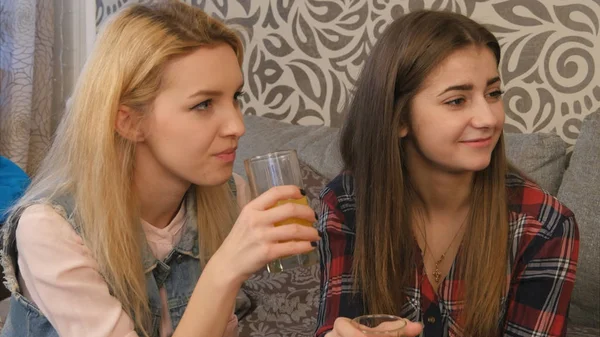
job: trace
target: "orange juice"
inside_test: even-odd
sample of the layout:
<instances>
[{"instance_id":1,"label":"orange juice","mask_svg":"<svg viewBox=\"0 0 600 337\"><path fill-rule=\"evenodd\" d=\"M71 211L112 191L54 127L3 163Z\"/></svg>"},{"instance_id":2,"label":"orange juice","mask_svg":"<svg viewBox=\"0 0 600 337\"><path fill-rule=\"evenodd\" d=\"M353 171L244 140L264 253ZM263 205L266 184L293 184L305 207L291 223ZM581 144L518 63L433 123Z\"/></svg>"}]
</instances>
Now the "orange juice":
<instances>
[{"instance_id":1,"label":"orange juice","mask_svg":"<svg viewBox=\"0 0 600 337\"><path fill-rule=\"evenodd\" d=\"M300 225L312 227L313 225L312 223L304 219L296 218L291 218L274 224L274 226L279 226L293 224L298 224ZM308 201L306 197L303 197L299 199L290 199L286 200L278 201L276 205L277 206L283 205L289 203L293 203L303 205L308 205Z\"/></svg>"}]
</instances>

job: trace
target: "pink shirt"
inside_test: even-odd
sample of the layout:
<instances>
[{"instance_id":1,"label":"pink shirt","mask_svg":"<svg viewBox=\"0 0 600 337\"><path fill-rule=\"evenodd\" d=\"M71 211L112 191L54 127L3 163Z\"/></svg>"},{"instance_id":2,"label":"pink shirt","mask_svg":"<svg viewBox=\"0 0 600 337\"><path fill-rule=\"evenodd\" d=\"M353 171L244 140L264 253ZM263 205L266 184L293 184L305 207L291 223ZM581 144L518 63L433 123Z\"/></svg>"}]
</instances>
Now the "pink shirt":
<instances>
[{"instance_id":1,"label":"pink shirt","mask_svg":"<svg viewBox=\"0 0 600 337\"><path fill-rule=\"evenodd\" d=\"M26 209L21 216L16 234L16 241L19 248L18 265L20 269L19 282L24 296L35 303L61 337L83 336L92 337L131 337L138 336L134 330L134 322L122 308L121 303L109 293L108 286L98 271L98 266L80 237L68 222L49 205L34 205ZM157 259L163 260L181 238L186 209L182 207L168 226L161 230L142 220L143 229L152 252ZM160 292L163 308L160 337L169 337L173 332L170 317L168 313L166 293L164 287ZM238 191L238 202L243 206L250 199L246 183L241 177L234 175ZM224 337L234 337L238 336L236 315L231 315Z\"/></svg>"}]
</instances>

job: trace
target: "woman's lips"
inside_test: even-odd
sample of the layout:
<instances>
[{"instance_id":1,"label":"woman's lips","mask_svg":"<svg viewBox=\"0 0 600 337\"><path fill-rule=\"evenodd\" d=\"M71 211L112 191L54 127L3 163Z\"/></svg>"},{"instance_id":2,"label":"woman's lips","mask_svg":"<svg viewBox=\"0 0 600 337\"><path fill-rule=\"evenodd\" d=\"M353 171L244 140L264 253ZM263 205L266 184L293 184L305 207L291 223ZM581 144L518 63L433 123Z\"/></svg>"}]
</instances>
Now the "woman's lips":
<instances>
[{"instance_id":1,"label":"woman's lips","mask_svg":"<svg viewBox=\"0 0 600 337\"><path fill-rule=\"evenodd\" d=\"M490 145L491 143L492 137L488 137L486 138L482 138L470 140L463 141L459 142L461 143L468 146L477 148L486 147Z\"/></svg>"},{"instance_id":2,"label":"woman's lips","mask_svg":"<svg viewBox=\"0 0 600 337\"><path fill-rule=\"evenodd\" d=\"M228 149L216 155L215 156L221 160L228 163L231 162L235 161L236 156L236 152L237 148L231 148L233 149Z\"/></svg>"}]
</instances>

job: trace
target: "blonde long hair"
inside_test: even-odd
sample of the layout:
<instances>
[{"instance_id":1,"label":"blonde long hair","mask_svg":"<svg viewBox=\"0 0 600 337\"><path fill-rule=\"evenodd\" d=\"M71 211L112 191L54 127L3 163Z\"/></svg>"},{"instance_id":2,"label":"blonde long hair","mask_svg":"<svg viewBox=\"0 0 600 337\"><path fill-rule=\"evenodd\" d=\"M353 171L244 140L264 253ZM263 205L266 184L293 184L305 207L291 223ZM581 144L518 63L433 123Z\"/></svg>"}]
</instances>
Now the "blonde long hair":
<instances>
[{"instance_id":1,"label":"blonde long hair","mask_svg":"<svg viewBox=\"0 0 600 337\"><path fill-rule=\"evenodd\" d=\"M147 112L161 87L163 68L169 60L189 53L202 46L225 42L233 48L241 65L243 45L234 32L199 9L176 1L164 1L153 4L137 4L126 8L112 18L99 35L97 42L76 84L72 98L59 127L52 145L29 189L13 209L21 209L42 199L52 199L66 194L74 198L76 220L80 225L83 239L96 261L113 294L135 321L136 329L146 334L150 316L141 251L144 237L141 232L139 212L134 191L131 186L133 172L134 144L117 133L114 126L119 105L124 105L142 112ZM227 184L215 187L195 187L197 206L199 241L201 249L201 263L205 263L221 244L237 217L237 207Z\"/></svg>"}]
</instances>

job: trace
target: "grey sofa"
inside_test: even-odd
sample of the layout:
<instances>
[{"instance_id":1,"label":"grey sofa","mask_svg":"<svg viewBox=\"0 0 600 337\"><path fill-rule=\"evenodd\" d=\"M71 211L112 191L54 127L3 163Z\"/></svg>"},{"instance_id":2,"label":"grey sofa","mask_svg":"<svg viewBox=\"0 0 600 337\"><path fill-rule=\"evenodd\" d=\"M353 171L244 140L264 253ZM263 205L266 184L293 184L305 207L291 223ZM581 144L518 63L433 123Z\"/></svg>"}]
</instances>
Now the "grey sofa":
<instances>
[{"instance_id":1,"label":"grey sofa","mask_svg":"<svg viewBox=\"0 0 600 337\"><path fill-rule=\"evenodd\" d=\"M567 146L558 135L550 134L506 134L507 151L509 159L545 189L557 197L574 211L579 225L581 239L580 258L575 289L572 299L569 318L568 337L591 336L600 336L600 124L600 111L587 116L571 156L567 154ZM240 322L240 336L297 337L312 336L316 322L316 314L319 296L319 271L317 266L311 268L299 268L271 276L264 270L257 273L246 282L244 289L254 303L251 310ZM323 185L340 172L341 166L337 148L338 129L326 127L293 125L255 116L245 116L246 134L241 141L234 170L244 176L243 159L275 150L296 149L300 157L305 184L313 207L318 208L318 194Z\"/></svg>"},{"instance_id":2,"label":"grey sofa","mask_svg":"<svg viewBox=\"0 0 600 337\"><path fill-rule=\"evenodd\" d=\"M575 289L572 300L569 318L568 337L600 337L600 111L588 116L584 122L579 138L570 158L566 152L567 146L558 136L550 134L507 134L506 139L509 159L548 191L555 195L575 212L579 225L581 240L580 258ZM319 295L319 269L315 266L311 268L300 268L272 275L261 269L244 284L245 293L251 298L252 306L240 321L240 337L311 337L316 324L316 317ZM341 166L337 150L337 129L325 127L292 125L260 117L245 116L247 131L240 144L234 170L244 176L243 159L267 152L284 149L296 149L299 153L305 186L312 206L318 208L318 194L323 186L340 171ZM8 300L0 302L0 326L8 309Z\"/></svg>"}]
</instances>

